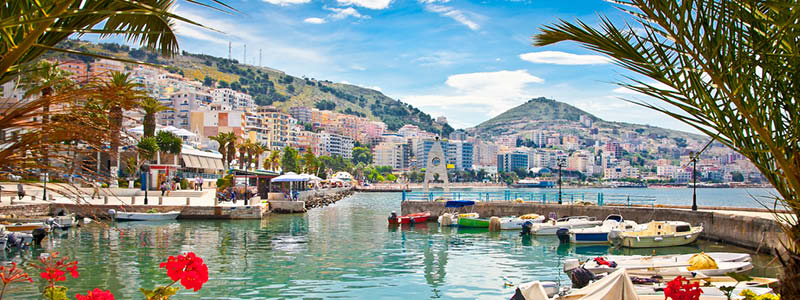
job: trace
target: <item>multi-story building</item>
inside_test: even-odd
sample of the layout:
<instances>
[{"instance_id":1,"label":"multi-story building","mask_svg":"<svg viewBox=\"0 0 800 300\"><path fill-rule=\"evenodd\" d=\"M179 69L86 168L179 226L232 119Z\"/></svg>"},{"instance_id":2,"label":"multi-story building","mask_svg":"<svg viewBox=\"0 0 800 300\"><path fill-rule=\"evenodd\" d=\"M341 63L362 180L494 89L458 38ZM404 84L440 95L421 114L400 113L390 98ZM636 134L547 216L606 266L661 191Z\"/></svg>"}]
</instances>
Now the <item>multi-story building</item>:
<instances>
[{"instance_id":1,"label":"multi-story building","mask_svg":"<svg viewBox=\"0 0 800 300\"><path fill-rule=\"evenodd\" d=\"M352 152L354 145L354 140L349 137L334 133L324 132L319 133L319 141L320 155L336 156L340 156L346 159L352 159Z\"/></svg>"},{"instance_id":2,"label":"multi-story building","mask_svg":"<svg viewBox=\"0 0 800 300\"><path fill-rule=\"evenodd\" d=\"M230 106L231 110L246 110L253 109L255 106L252 96L227 88L220 88L214 89L211 92L214 102L224 104Z\"/></svg>"},{"instance_id":3,"label":"multi-story building","mask_svg":"<svg viewBox=\"0 0 800 300\"><path fill-rule=\"evenodd\" d=\"M615 158L620 158L622 157L623 149L619 142L609 142L607 143L606 143L604 148L604 152L608 153L613 154Z\"/></svg>"},{"instance_id":4,"label":"multi-story building","mask_svg":"<svg viewBox=\"0 0 800 300\"><path fill-rule=\"evenodd\" d=\"M71 73L70 77L74 82L82 83L87 81L89 72L87 64L77 60L66 60L57 62L59 70L60 69Z\"/></svg>"},{"instance_id":5,"label":"multi-story building","mask_svg":"<svg viewBox=\"0 0 800 300\"><path fill-rule=\"evenodd\" d=\"M613 167L604 169L604 179L608 179L615 180L613 179L632 178L640 178L640 170L637 168L629 166L619 166L617 167Z\"/></svg>"},{"instance_id":6,"label":"multi-story building","mask_svg":"<svg viewBox=\"0 0 800 300\"><path fill-rule=\"evenodd\" d=\"M455 170L461 171L466 170L472 170L474 149L473 143L464 141L450 141L442 145L445 149L445 159L448 164L454 165Z\"/></svg>"},{"instance_id":7,"label":"multi-story building","mask_svg":"<svg viewBox=\"0 0 800 300\"><path fill-rule=\"evenodd\" d=\"M529 152L529 168L546 168L553 169L558 168L558 160L567 160L567 154L562 151L558 150L538 149Z\"/></svg>"},{"instance_id":8,"label":"multi-story building","mask_svg":"<svg viewBox=\"0 0 800 300\"><path fill-rule=\"evenodd\" d=\"M593 124L592 118L588 115L581 115L579 120L581 125L586 128L591 128Z\"/></svg>"},{"instance_id":9,"label":"multi-story building","mask_svg":"<svg viewBox=\"0 0 800 300\"><path fill-rule=\"evenodd\" d=\"M165 106L172 107L172 110L168 110L158 113L158 123L164 125L169 125L189 130L190 126L190 112L195 111L207 110L206 107L213 99L211 95L206 93L185 91L180 91L174 93L169 96L169 104Z\"/></svg>"},{"instance_id":10,"label":"multi-story building","mask_svg":"<svg viewBox=\"0 0 800 300\"><path fill-rule=\"evenodd\" d=\"M511 172L519 169L528 170L528 153L520 152L507 152L505 153L501 153L497 155L497 172Z\"/></svg>"},{"instance_id":11,"label":"multi-story building","mask_svg":"<svg viewBox=\"0 0 800 300\"><path fill-rule=\"evenodd\" d=\"M223 132L232 132L238 136L243 136L246 128L246 119L244 111L192 111L190 114L190 126L189 130L205 138L216 135Z\"/></svg>"},{"instance_id":12,"label":"multi-story building","mask_svg":"<svg viewBox=\"0 0 800 300\"><path fill-rule=\"evenodd\" d=\"M397 132L402 136L406 138L411 138L419 136L422 131L419 127L415 125L407 124L400 128Z\"/></svg>"},{"instance_id":13,"label":"multi-story building","mask_svg":"<svg viewBox=\"0 0 800 300\"><path fill-rule=\"evenodd\" d=\"M94 78L109 78L114 71L120 72L124 71L124 63L117 61L104 59L100 59L91 63L89 69L90 75Z\"/></svg>"},{"instance_id":14,"label":"multi-story building","mask_svg":"<svg viewBox=\"0 0 800 300\"><path fill-rule=\"evenodd\" d=\"M320 154L320 143L318 134L310 131L301 130L297 130L296 138L294 144L295 147L301 152L306 152L310 151L316 155Z\"/></svg>"},{"instance_id":15,"label":"multi-story building","mask_svg":"<svg viewBox=\"0 0 800 300\"><path fill-rule=\"evenodd\" d=\"M567 160L567 170L573 170L578 171L585 174L590 174L593 172L594 160L594 155L587 151L583 150L579 150L574 152Z\"/></svg>"},{"instance_id":16,"label":"multi-story building","mask_svg":"<svg viewBox=\"0 0 800 300\"><path fill-rule=\"evenodd\" d=\"M385 142L377 145L373 150L373 164L380 166L390 166L395 170L407 170L410 165L411 152L408 144L404 143Z\"/></svg>"},{"instance_id":17,"label":"multi-story building","mask_svg":"<svg viewBox=\"0 0 800 300\"><path fill-rule=\"evenodd\" d=\"M300 123L312 124L312 108L304 106L294 106L289 109L289 114L294 118Z\"/></svg>"}]
</instances>

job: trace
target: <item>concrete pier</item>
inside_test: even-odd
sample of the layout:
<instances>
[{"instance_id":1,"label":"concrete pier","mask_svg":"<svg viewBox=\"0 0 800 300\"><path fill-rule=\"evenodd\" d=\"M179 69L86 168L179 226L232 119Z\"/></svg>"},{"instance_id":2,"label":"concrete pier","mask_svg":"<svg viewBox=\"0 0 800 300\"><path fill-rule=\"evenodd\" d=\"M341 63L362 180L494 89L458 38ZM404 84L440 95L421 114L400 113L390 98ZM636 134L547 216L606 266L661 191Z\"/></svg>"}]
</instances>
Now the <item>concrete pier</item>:
<instances>
[{"instance_id":1,"label":"concrete pier","mask_svg":"<svg viewBox=\"0 0 800 300\"><path fill-rule=\"evenodd\" d=\"M610 214L619 214L628 220L632 220L638 223L644 223L654 220L684 221L695 225L701 225L705 228L701 238L752 249L766 254L782 248L781 243L785 238L777 221L773 219L750 216L732 213L724 213L712 211L695 211L671 208L631 207L618 206L568 205L528 203L514 203L510 201L493 201L491 202L476 202L475 207L466 207L468 211L479 213L482 218L487 218L493 216L517 216L530 213L534 213L547 216L550 212L554 212L557 216L590 216L601 220ZM446 211L444 206L445 202L433 201L404 201L401 205L403 215L407 214L428 211L434 216L438 216Z\"/></svg>"}]
</instances>

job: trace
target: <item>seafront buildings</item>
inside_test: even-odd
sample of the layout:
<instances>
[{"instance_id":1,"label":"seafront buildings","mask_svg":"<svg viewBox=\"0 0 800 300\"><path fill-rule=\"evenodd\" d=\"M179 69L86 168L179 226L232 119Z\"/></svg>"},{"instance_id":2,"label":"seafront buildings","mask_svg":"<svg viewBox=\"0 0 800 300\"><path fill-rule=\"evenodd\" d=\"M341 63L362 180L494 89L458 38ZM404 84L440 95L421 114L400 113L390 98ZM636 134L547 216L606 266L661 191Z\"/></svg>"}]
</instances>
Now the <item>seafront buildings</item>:
<instances>
[{"instance_id":1,"label":"seafront buildings","mask_svg":"<svg viewBox=\"0 0 800 300\"><path fill-rule=\"evenodd\" d=\"M255 105L254 96L230 87L209 86L178 74L146 66L128 66L116 61L96 60L87 63L76 60L59 61L59 67L71 73L71 78L80 83L92 76L104 77L114 71L129 72L134 81L142 84L148 95L171 109L157 114L157 125L186 130L197 136L186 140L193 147L213 152L217 150L209 138L220 133L232 132L237 136L262 145L269 151L292 147L304 152L352 159L353 148L360 145L369 148L372 154L372 165L390 166L394 172L418 171L426 168L428 153L438 134L426 131L415 125L407 124L394 131L389 131L386 124L376 119L298 105L283 109L272 106ZM475 172L479 170L492 173L516 172L520 178L535 176L542 170L556 170L560 164L563 170L580 174L586 180L630 180L672 183L685 183L692 180L689 150L703 147L699 141L665 137L631 129L610 129L599 127L590 116L582 115L575 123L553 125L541 124L537 128L510 135L476 137L470 129L459 129L441 138L448 172ZM697 163L698 180L710 182L758 182L762 180L760 173L742 156L719 144L713 144ZM13 82L4 85L2 97L20 99L22 92L14 89ZM446 124L446 118L436 118L438 124Z\"/></svg>"}]
</instances>

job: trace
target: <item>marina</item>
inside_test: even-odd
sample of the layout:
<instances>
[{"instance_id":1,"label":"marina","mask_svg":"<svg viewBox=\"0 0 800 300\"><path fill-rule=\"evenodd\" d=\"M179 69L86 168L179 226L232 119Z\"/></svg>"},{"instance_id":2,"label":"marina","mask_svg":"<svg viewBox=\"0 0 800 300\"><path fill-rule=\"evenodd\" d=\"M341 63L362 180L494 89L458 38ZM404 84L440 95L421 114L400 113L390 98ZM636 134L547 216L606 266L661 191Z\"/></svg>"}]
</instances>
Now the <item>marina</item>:
<instances>
[{"instance_id":1,"label":"marina","mask_svg":"<svg viewBox=\"0 0 800 300\"><path fill-rule=\"evenodd\" d=\"M205 258L212 275L205 288L197 292L181 290L178 299L230 297L245 298L319 298L394 299L407 297L450 299L506 299L513 295L516 285L536 280L558 282L566 286L571 281L562 270L566 260L575 258L586 259L607 255L661 255L706 252L730 252L750 254L753 267L750 276L776 277L778 267L767 264L772 257L731 245L704 240L685 246L650 249L613 248L608 245L562 245L556 236L520 236L518 231L489 232L487 228L467 228L439 227L434 218L425 224L388 226L386 217L393 211L400 212L399 193L356 193L332 205L311 210L304 214L268 215L259 220L203 220L181 219L174 221L112 223L110 227L86 225L72 229L66 236L50 237L43 242L47 251L56 251L79 260L82 268L93 271L81 275L84 280L65 283L71 290L83 290L102 284L114 292L116 299L138 299L136 287L164 276L148 272L149 265L162 259L163 254L190 250ZM7 258L19 260L43 252L35 247L26 254L7 252ZM21 297L32 297L39 292L30 286L16 292ZM107 274L127 274L120 277Z\"/></svg>"}]
</instances>

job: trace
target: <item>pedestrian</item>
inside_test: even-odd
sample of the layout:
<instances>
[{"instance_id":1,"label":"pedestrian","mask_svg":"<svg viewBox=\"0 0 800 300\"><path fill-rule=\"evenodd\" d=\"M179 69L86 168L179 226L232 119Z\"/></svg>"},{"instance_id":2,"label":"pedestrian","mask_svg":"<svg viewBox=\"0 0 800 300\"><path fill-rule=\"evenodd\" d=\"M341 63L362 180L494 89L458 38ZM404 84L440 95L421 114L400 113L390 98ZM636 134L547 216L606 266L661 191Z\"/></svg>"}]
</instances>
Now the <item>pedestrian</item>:
<instances>
[{"instance_id":1,"label":"pedestrian","mask_svg":"<svg viewBox=\"0 0 800 300\"><path fill-rule=\"evenodd\" d=\"M175 183L175 187L174 190L179 190L181 189L180 182L181 184L181 180L180 177L176 174L173 179Z\"/></svg>"},{"instance_id":2,"label":"pedestrian","mask_svg":"<svg viewBox=\"0 0 800 300\"><path fill-rule=\"evenodd\" d=\"M25 195L25 191L22 183L20 181L17 186L18 192L18 199L21 200Z\"/></svg>"},{"instance_id":3,"label":"pedestrian","mask_svg":"<svg viewBox=\"0 0 800 300\"><path fill-rule=\"evenodd\" d=\"M204 179L202 177L198 177L199 179L199 190L202 191L203 191L203 187Z\"/></svg>"},{"instance_id":4,"label":"pedestrian","mask_svg":"<svg viewBox=\"0 0 800 300\"><path fill-rule=\"evenodd\" d=\"M160 186L161 192L161 196L165 196L165 192L166 193L168 189L168 185L167 185L166 181L162 181L161 185Z\"/></svg>"},{"instance_id":5,"label":"pedestrian","mask_svg":"<svg viewBox=\"0 0 800 300\"><path fill-rule=\"evenodd\" d=\"M99 190L100 188L100 184L97 180L93 180L92 183L93 193L91 197L93 199L94 199L96 195L99 199L100 198L100 194Z\"/></svg>"}]
</instances>

